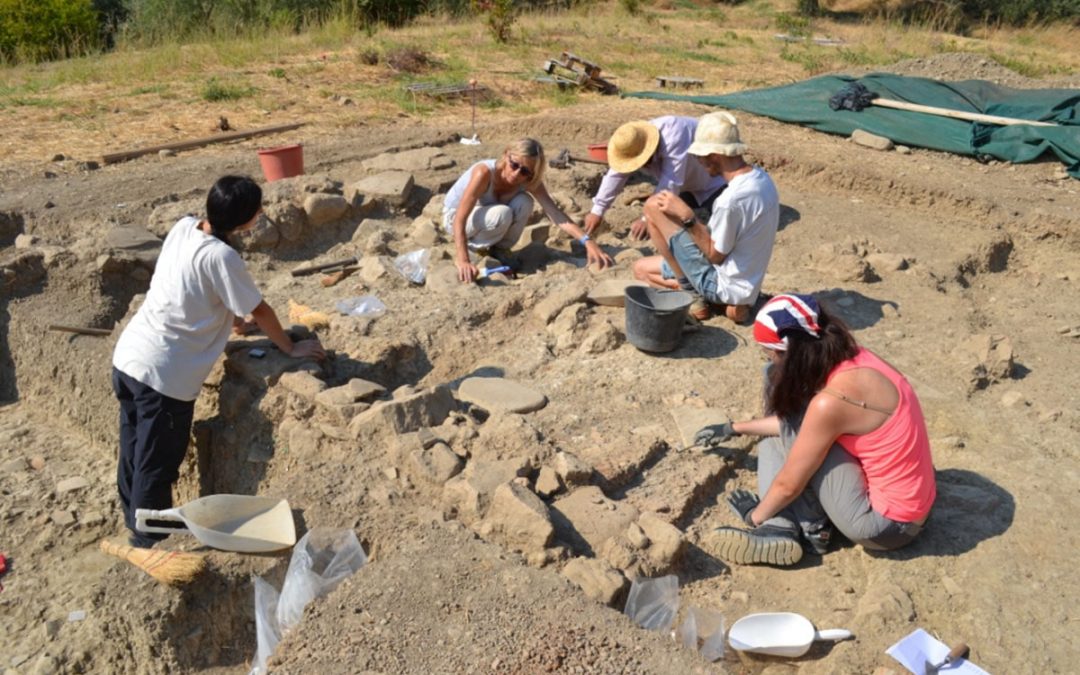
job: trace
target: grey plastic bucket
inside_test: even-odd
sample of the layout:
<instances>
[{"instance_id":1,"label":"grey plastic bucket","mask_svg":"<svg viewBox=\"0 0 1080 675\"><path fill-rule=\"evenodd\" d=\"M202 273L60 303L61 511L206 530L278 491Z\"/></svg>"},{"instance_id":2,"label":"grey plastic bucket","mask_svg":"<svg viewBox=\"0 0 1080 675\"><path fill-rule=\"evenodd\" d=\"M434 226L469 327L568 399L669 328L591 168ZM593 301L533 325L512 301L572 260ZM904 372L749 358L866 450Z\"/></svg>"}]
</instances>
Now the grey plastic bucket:
<instances>
[{"instance_id":1,"label":"grey plastic bucket","mask_svg":"<svg viewBox=\"0 0 1080 675\"><path fill-rule=\"evenodd\" d=\"M642 351L662 353L671 351L677 347L694 296L682 291L657 289L645 287L632 286L625 289L625 313L626 335L630 343Z\"/></svg>"}]
</instances>

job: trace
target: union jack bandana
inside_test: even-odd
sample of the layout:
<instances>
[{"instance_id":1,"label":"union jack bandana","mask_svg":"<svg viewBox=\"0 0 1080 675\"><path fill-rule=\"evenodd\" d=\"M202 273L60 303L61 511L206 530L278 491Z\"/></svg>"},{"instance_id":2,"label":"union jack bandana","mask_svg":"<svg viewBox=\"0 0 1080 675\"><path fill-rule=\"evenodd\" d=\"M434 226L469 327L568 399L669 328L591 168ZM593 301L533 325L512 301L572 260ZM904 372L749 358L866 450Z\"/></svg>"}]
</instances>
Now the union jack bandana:
<instances>
[{"instance_id":1,"label":"union jack bandana","mask_svg":"<svg viewBox=\"0 0 1080 675\"><path fill-rule=\"evenodd\" d=\"M757 314L753 328L754 339L763 347L777 351L786 351L788 346L788 338L781 335L786 331L799 330L815 338L819 337L820 328L817 321L820 308L816 300L810 295L787 294L776 296L767 302Z\"/></svg>"}]
</instances>

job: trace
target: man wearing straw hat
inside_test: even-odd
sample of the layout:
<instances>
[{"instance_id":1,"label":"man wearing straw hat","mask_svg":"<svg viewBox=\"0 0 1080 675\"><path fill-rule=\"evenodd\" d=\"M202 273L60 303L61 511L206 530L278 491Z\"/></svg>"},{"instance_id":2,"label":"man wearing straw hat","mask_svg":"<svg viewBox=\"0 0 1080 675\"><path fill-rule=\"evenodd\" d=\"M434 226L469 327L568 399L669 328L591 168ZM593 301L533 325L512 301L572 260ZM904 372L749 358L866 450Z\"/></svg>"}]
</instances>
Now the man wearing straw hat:
<instances>
[{"instance_id":1,"label":"man wearing straw hat","mask_svg":"<svg viewBox=\"0 0 1080 675\"><path fill-rule=\"evenodd\" d=\"M702 320L711 317L712 305L720 305L728 319L742 324L749 318L751 305L757 300L771 255L779 221L779 197L774 183L764 170L745 161L743 157L748 148L741 142L736 118L728 112L714 112L703 116L699 122L693 144L687 149L711 175L724 178L728 186L716 199L707 225L699 221L691 205L671 191L658 192L647 200L645 210L649 233L654 247L659 254L640 259L634 265L635 277L655 287L686 290L696 295L690 311L694 319Z\"/></svg>"},{"instance_id":2,"label":"man wearing straw hat","mask_svg":"<svg viewBox=\"0 0 1080 675\"><path fill-rule=\"evenodd\" d=\"M593 201L593 206L583 223L586 234L593 234L600 225L604 215L635 171L640 170L658 181L655 192L669 190L678 193L695 208L707 209L726 184L722 176L713 176L686 152L693 141L698 122L695 118L678 116L662 116L649 121L635 121L624 124L615 131L608 143L608 162L610 169L604 177ZM644 217L631 224L631 234L638 239L645 239L648 235Z\"/></svg>"}]
</instances>

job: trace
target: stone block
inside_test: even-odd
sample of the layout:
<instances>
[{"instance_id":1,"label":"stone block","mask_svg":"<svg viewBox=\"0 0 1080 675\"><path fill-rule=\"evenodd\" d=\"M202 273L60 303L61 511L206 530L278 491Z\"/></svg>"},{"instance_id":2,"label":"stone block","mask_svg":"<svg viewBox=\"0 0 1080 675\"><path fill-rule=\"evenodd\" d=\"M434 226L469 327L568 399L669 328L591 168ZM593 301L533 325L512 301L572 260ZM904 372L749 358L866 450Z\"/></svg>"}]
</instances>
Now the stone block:
<instances>
[{"instance_id":1,"label":"stone block","mask_svg":"<svg viewBox=\"0 0 1080 675\"><path fill-rule=\"evenodd\" d=\"M439 426L457 406L457 402L447 386L440 385L403 398L376 403L371 408L356 416L350 423L349 428L354 438L380 436L391 433L404 433L418 430L422 427Z\"/></svg>"},{"instance_id":2,"label":"stone block","mask_svg":"<svg viewBox=\"0 0 1080 675\"><path fill-rule=\"evenodd\" d=\"M461 472L464 463L445 443L437 442L428 447L424 447L422 443L409 454L409 468L412 475L420 480L436 486L441 486Z\"/></svg>"},{"instance_id":3,"label":"stone block","mask_svg":"<svg viewBox=\"0 0 1080 675\"><path fill-rule=\"evenodd\" d=\"M628 526L638 518L638 510L629 504L609 500L597 486L587 486L578 489L568 495L557 500L552 506L552 514L557 530L559 539L581 554L591 555L607 540L624 532Z\"/></svg>"},{"instance_id":4,"label":"stone block","mask_svg":"<svg viewBox=\"0 0 1080 675\"><path fill-rule=\"evenodd\" d=\"M547 467L543 467L540 471L535 484L535 490L541 497L548 498L562 490L562 484L553 468Z\"/></svg>"},{"instance_id":5,"label":"stone block","mask_svg":"<svg viewBox=\"0 0 1080 675\"><path fill-rule=\"evenodd\" d=\"M650 542L646 549L646 554L653 566L653 570L662 573L670 569L678 563L682 556L686 546L686 540L681 530L652 513L643 513L636 523Z\"/></svg>"},{"instance_id":6,"label":"stone block","mask_svg":"<svg viewBox=\"0 0 1080 675\"><path fill-rule=\"evenodd\" d=\"M491 507L484 519L476 528L480 535L486 539L527 555L543 552L552 542L555 531L547 508L537 495L525 487L512 483L506 483L496 488L493 495Z\"/></svg>"},{"instance_id":7,"label":"stone block","mask_svg":"<svg viewBox=\"0 0 1080 675\"><path fill-rule=\"evenodd\" d=\"M277 382L289 391L307 400L315 401L317 396L327 388L326 383L309 372L303 371L296 372L287 372L282 374Z\"/></svg>"},{"instance_id":8,"label":"stone block","mask_svg":"<svg viewBox=\"0 0 1080 675\"><path fill-rule=\"evenodd\" d=\"M364 169L376 171L398 171L413 172L431 170L439 170L453 167L456 163L444 154L441 148L435 147L422 147L398 152L384 153L364 161Z\"/></svg>"},{"instance_id":9,"label":"stone block","mask_svg":"<svg viewBox=\"0 0 1080 675\"><path fill-rule=\"evenodd\" d=\"M429 248L434 247L442 241L442 232L440 227L431 218L421 215L413 221L410 233L410 237L414 244L420 247Z\"/></svg>"},{"instance_id":10,"label":"stone block","mask_svg":"<svg viewBox=\"0 0 1080 675\"><path fill-rule=\"evenodd\" d=\"M313 226L318 226L333 222L340 219L346 215L349 209L349 203L342 195L333 194L315 193L307 196L304 201L303 208L309 224Z\"/></svg>"},{"instance_id":11,"label":"stone block","mask_svg":"<svg viewBox=\"0 0 1080 675\"><path fill-rule=\"evenodd\" d=\"M281 239L281 235L274 223L269 220L264 212L257 220L254 226L250 229L235 235L234 239L244 251L265 251L274 249Z\"/></svg>"},{"instance_id":12,"label":"stone block","mask_svg":"<svg viewBox=\"0 0 1080 675\"><path fill-rule=\"evenodd\" d=\"M18 234L14 240L14 247L17 249L26 249L35 246L41 242L41 239L35 235L29 234Z\"/></svg>"},{"instance_id":13,"label":"stone block","mask_svg":"<svg viewBox=\"0 0 1080 675\"><path fill-rule=\"evenodd\" d=\"M691 406L677 406L670 411L679 435L683 448L688 448L694 446L694 437L697 431L706 426L728 422L730 418L723 410L712 408L699 408Z\"/></svg>"},{"instance_id":14,"label":"stone block","mask_svg":"<svg viewBox=\"0 0 1080 675\"><path fill-rule=\"evenodd\" d=\"M981 389L1011 377L1014 369L1015 355L1011 340L1003 335L980 334L970 337L958 347L958 355L968 375L970 389Z\"/></svg>"},{"instance_id":15,"label":"stone block","mask_svg":"<svg viewBox=\"0 0 1080 675\"><path fill-rule=\"evenodd\" d=\"M347 196L361 195L370 200L380 199L391 206L400 208L406 203L412 191L414 184L414 179L411 173L400 171L387 171L363 179L350 186Z\"/></svg>"},{"instance_id":16,"label":"stone block","mask_svg":"<svg viewBox=\"0 0 1080 675\"><path fill-rule=\"evenodd\" d=\"M586 297L589 302L599 305L614 307L625 307L625 289L634 286L648 286L643 282L631 279L605 279L589 290Z\"/></svg>"},{"instance_id":17,"label":"stone block","mask_svg":"<svg viewBox=\"0 0 1080 675\"><path fill-rule=\"evenodd\" d=\"M579 352L586 354L598 354L617 349L625 340L624 334L607 319L603 319L591 321L585 331L580 343Z\"/></svg>"},{"instance_id":18,"label":"stone block","mask_svg":"<svg viewBox=\"0 0 1080 675\"><path fill-rule=\"evenodd\" d=\"M532 309L535 317L545 324L549 324L567 307L576 303L583 302L587 294L586 290L574 284L568 284L552 291Z\"/></svg>"},{"instance_id":19,"label":"stone block","mask_svg":"<svg viewBox=\"0 0 1080 675\"><path fill-rule=\"evenodd\" d=\"M511 459L492 461L474 460L469 462L463 472L454 477L445 484L443 494L443 503L457 512L458 519L468 525L474 523L485 515L490 504L492 496L497 487L510 482L516 478L526 476L531 468L527 458L519 457Z\"/></svg>"},{"instance_id":20,"label":"stone block","mask_svg":"<svg viewBox=\"0 0 1080 675\"><path fill-rule=\"evenodd\" d=\"M290 242L298 241L303 235L307 222L305 211L291 201L280 202L270 203L264 208L264 215L276 228L283 239Z\"/></svg>"},{"instance_id":21,"label":"stone block","mask_svg":"<svg viewBox=\"0 0 1080 675\"><path fill-rule=\"evenodd\" d=\"M604 561L593 558L578 557L567 563L562 572L565 577L579 587L587 597L603 604L613 607L619 605L629 586L629 582L623 574L609 565Z\"/></svg>"},{"instance_id":22,"label":"stone block","mask_svg":"<svg viewBox=\"0 0 1080 675\"><path fill-rule=\"evenodd\" d=\"M515 381L496 377L470 377L461 382L458 391L458 397L462 400L472 403L487 411L502 411L522 414L539 410L546 405L547 399L544 394Z\"/></svg>"},{"instance_id":23,"label":"stone block","mask_svg":"<svg viewBox=\"0 0 1080 675\"><path fill-rule=\"evenodd\" d=\"M572 453L565 451L561 451L556 454L552 464L555 474L568 486L580 486L590 484L593 473L593 467Z\"/></svg>"}]
</instances>

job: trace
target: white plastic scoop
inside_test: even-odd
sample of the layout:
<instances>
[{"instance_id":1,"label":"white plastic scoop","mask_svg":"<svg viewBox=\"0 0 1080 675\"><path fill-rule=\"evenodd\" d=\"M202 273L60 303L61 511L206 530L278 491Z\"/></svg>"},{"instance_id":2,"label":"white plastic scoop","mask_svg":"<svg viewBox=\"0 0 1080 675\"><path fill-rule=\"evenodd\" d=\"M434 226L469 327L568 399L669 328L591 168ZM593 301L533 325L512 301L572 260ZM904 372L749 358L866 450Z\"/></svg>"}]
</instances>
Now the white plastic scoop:
<instances>
[{"instance_id":1,"label":"white plastic scoop","mask_svg":"<svg viewBox=\"0 0 1080 675\"><path fill-rule=\"evenodd\" d=\"M788 657L799 657L806 653L814 640L842 640L852 638L853 634L849 630L839 629L816 631L810 621L800 614L784 612L785 613L761 613L748 615L736 621L729 631L728 639L731 646L736 650Z\"/></svg>"},{"instance_id":2,"label":"white plastic scoop","mask_svg":"<svg viewBox=\"0 0 1080 675\"><path fill-rule=\"evenodd\" d=\"M295 525L289 504L285 499L243 495L220 494L199 498L181 507L163 510L136 509L136 529L140 532L173 534L186 531L182 528L168 528L149 526L147 520L180 521L202 544L222 550L249 553L275 551L293 546L296 541Z\"/></svg>"}]
</instances>

